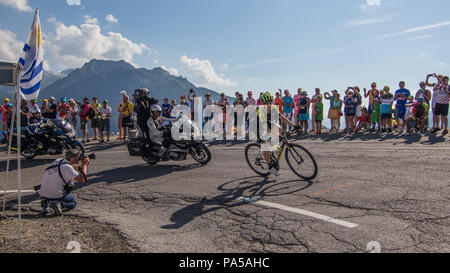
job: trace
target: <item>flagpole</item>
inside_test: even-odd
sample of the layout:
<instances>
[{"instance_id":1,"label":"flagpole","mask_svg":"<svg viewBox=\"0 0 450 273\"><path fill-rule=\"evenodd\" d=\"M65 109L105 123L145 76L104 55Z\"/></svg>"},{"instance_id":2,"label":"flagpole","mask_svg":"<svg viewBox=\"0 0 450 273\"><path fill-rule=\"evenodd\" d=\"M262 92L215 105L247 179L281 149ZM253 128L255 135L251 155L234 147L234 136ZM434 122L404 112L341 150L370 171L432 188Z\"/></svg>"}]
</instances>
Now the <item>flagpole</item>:
<instances>
[{"instance_id":1,"label":"flagpole","mask_svg":"<svg viewBox=\"0 0 450 273\"><path fill-rule=\"evenodd\" d=\"M11 150L13 135L14 125L15 119L15 115L13 114L15 109L15 106L13 106L11 118L11 122L9 130L9 136L7 139L9 144L8 145L8 155L6 173L6 180L4 186L3 205L3 214L4 218L6 216L5 212L6 206L6 202L7 186L9 181L10 173ZM14 77L16 77L16 71L14 71ZM17 66L16 69L20 70Z\"/></svg>"},{"instance_id":2,"label":"flagpole","mask_svg":"<svg viewBox=\"0 0 450 273\"><path fill-rule=\"evenodd\" d=\"M17 167L18 175L17 173L18 191L18 223L19 227L18 242L18 246L21 250L21 235L22 231L21 224L21 189L22 185L21 176L21 160L20 156L21 146L21 105L20 82L20 75L21 67L19 63L17 70L15 74L16 84L15 89L17 105L16 108L17 118L16 116L17 123L16 121L17 145Z\"/></svg>"}]
</instances>

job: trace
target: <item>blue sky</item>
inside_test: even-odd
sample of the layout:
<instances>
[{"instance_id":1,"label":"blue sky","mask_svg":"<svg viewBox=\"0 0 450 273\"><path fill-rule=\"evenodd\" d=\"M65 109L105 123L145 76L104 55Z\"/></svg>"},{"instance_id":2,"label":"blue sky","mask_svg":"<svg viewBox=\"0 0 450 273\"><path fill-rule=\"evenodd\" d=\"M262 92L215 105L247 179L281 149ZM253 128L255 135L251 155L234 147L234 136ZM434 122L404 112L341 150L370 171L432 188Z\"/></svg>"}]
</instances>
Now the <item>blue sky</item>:
<instances>
[{"instance_id":1,"label":"blue sky","mask_svg":"<svg viewBox=\"0 0 450 273\"><path fill-rule=\"evenodd\" d=\"M264 0L168 0L164 1L130 0L0 0L0 61L14 61L27 38L33 17L33 9L39 8L41 22L43 26L46 68L56 71L72 67L79 67L91 58L106 59L123 59L139 67L151 68L161 66L173 74L185 76L196 85L203 86L232 95L236 91L275 91L279 88L295 91L299 86L312 93L315 87L320 87L325 92L335 88L342 92L347 86L369 87L372 81L376 81L380 87L387 85L395 90L400 80L405 80L410 90L417 91L418 82L425 79L426 74L433 72L447 74L450 67L450 1L386 0L319 0L315 1L287 0L274 1Z\"/></svg>"}]
</instances>

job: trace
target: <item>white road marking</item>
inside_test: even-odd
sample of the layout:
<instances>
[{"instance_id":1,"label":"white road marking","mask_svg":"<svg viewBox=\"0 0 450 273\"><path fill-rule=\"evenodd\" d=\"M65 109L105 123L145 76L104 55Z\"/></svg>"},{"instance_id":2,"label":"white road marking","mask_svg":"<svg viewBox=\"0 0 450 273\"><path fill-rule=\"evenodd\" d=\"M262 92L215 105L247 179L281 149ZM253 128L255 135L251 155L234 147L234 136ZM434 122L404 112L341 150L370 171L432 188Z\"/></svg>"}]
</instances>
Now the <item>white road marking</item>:
<instances>
[{"instance_id":1,"label":"white road marking","mask_svg":"<svg viewBox=\"0 0 450 273\"><path fill-rule=\"evenodd\" d=\"M35 191L33 190L21 190L21 193L35 193ZM6 193L7 194L14 193L18 193L18 190L7 190ZM1 192L0 190L0 195L6 194L5 193L6 192L2 190Z\"/></svg>"},{"instance_id":2,"label":"white road marking","mask_svg":"<svg viewBox=\"0 0 450 273\"><path fill-rule=\"evenodd\" d=\"M240 197L239 200L241 200L245 201L249 203L256 204L263 206L277 209L294 213L311 217L325 221L329 222L349 228L354 228L359 226L356 224L337 219L324 215L323 215L305 210L300 209L286 206L270 202L253 200L249 198Z\"/></svg>"},{"instance_id":3,"label":"white road marking","mask_svg":"<svg viewBox=\"0 0 450 273\"><path fill-rule=\"evenodd\" d=\"M110 151L108 152L93 152L96 154L108 154L123 153L128 153L128 151Z\"/></svg>"}]
</instances>

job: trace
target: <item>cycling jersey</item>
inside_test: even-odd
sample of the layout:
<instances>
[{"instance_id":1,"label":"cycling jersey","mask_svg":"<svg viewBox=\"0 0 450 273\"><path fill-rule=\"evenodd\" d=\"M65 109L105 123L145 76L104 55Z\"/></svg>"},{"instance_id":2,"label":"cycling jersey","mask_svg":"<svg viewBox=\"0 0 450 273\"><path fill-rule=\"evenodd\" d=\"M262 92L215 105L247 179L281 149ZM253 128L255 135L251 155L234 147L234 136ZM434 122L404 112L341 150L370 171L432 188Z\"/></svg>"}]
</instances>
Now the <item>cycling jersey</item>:
<instances>
[{"instance_id":1,"label":"cycling jersey","mask_svg":"<svg viewBox=\"0 0 450 273\"><path fill-rule=\"evenodd\" d=\"M259 127L259 121L263 122L262 123L266 122L269 129L270 131L272 127L272 111L277 111L275 112L277 112L280 117L282 115L276 105L271 105L271 111L268 111L265 105L261 106L257 109L258 124ZM263 109L264 107L264 111Z\"/></svg>"}]
</instances>

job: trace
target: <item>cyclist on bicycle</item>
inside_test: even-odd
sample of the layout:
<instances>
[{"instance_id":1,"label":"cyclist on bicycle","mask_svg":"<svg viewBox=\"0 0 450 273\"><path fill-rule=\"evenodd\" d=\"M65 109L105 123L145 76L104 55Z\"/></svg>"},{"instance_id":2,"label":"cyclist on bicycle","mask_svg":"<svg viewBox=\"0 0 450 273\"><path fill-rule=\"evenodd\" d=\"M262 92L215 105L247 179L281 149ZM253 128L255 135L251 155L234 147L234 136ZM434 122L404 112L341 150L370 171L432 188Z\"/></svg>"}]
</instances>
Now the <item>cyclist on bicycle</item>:
<instances>
[{"instance_id":1,"label":"cyclist on bicycle","mask_svg":"<svg viewBox=\"0 0 450 273\"><path fill-rule=\"evenodd\" d=\"M273 101L274 99L270 92L267 92L261 96L261 100L263 104L258 108L257 112L257 116L259 120L258 124L267 124L266 132L270 135L272 128L272 124L275 130L278 126L281 135L283 126L282 128L278 121L272 122L272 111L277 111L281 125L285 124L289 125L296 130L300 127L296 126L292 121L288 119L280 113L277 106L273 105ZM270 173L278 177L280 174L277 163L271 159L271 152L275 151L277 148L270 145L269 143L265 142L265 148L263 148L263 155L265 159L269 166ZM259 134L259 128L258 131Z\"/></svg>"}]
</instances>

